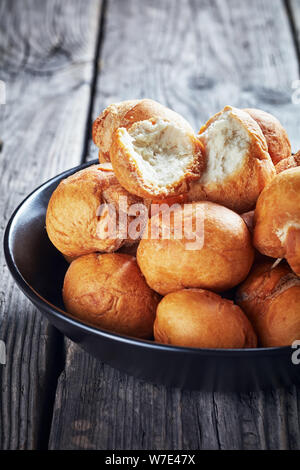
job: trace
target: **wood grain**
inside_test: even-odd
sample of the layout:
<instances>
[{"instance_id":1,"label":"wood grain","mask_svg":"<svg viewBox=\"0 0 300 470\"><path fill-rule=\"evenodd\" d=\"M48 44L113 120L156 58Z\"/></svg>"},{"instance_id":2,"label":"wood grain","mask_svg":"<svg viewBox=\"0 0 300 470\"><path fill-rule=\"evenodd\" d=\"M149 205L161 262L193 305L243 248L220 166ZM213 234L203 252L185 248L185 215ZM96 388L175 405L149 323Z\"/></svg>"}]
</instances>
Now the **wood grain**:
<instances>
[{"instance_id":1,"label":"wood grain","mask_svg":"<svg viewBox=\"0 0 300 470\"><path fill-rule=\"evenodd\" d=\"M99 62L97 91L93 109L94 118L111 102L127 99L149 97L157 100L179 112L190 121L196 131L213 114L229 104L241 107L260 107L276 115L288 130L294 151L300 148L300 109L292 103L292 83L299 78L299 69L294 40L292 36L286 9L282 0L252 0L248 2L236 0L166 0L162 2L130 0L112 0L108 4L101 55ZM97 151L92 143L89 152L89 158L97 158Z\"/></svg>"},{"instance_id":2,"label":"wood grain","mask_svg":"<svg viewBox=\"0 0 300 470\"><path fill-rule=\"evenodd\" d=\"M109 103L120 100L146 96L156 99L182 113L197 129L210 115L229 103L241 107L256 106L275 113L288 128L295 149L300 145L298 108L292 103L292 79L299 79L297 56L286 11L282 1L254 0L245 3L238 0L166 0L162 2L130 0L110 0L107 5L93 112L94 117ZM66 364L58 383L49 448L55 449L300 449L299 424L299 391L294 388L246 395L181 391L141 382L100 363L82 351L73 343L66 341ZM97 158L97 149L90 143L88 158Z\"/></svg>"},{"instance_id":3,"label":"wood grain","mask_svg":"<svg viewBox=\"0 0 300 470\"><path fill-rule=\"evenodd\" d=\"M10 215L21 200L37 186L50 177L81 162L85 142L85 134L92 91L92 83L101 9L101 0L65 0L50 0L44 3L37 0L25 0L20 3L4 0L0 4L0 79L6 82L7 106L0 106L2 150L0 154L1 174L0 199L0 228L2 233ZM7 365L0 366L1 382L0 423L0 449L28 449L44 446L52 411L53 389L62 358L62 337L46 322L18 289L9 274L1 250L0 255L1 284L0 299L0 339L7 343Z\"/></svg>"},{"instance_id":4,"label":"wood grain","mask_svg":"<svg viewBox=\"0 0 300 470\"><path fill-rule=\"evenodd\" d=\"M190 450L199 449L299 449L300 438L299 429L299 392L295 389L247 394L238 394L208 393L167 388L139 381L102 364L83 352L73 343L67 340L67 364L59 379L50 442L50 449L163 449L167 450L178 449Z\"/></svg>"},{"instance_id":5,"label":"wood grain","mask_svg":"<svg viewBox=\"0 0 300 470\"><path fill-rule=\"evenodd\" d=\"M288 13L290 17L291 25L294 33L294 37L298 54L298 61L300 58L300 4L299 0L286 0L286 4Z\"/></svg>"}]
</instances>

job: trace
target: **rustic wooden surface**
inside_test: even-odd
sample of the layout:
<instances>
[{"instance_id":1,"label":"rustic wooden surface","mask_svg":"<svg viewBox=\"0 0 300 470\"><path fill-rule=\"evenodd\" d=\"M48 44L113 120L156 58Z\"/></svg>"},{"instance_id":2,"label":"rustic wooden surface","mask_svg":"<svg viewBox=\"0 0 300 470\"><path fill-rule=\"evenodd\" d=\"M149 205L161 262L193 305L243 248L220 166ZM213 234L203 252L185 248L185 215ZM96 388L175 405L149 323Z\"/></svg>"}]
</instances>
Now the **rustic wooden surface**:
<instances>
[{"instance_id":1,"label":"rustic wooden surface","mask_svg":"<svg viewBox=\"0 0 300 470\"><path fill-rule=\"evenodd\" d=\"M240 106L258 106L276 114L288 128L294 151L300 148L300 107L292 102L293 84L299 77L300 0L253 0L249 2L237 0L110 0L25 2L27 7L18 8L18 2L0 2L0 79L8 82L8 94L1 160L2 176L0 204L2 230L15 205L34 187L52 175L83 160L96 157L97 152L90 140L91 120L111 101L147 96L165 103L188 118L196 129L212 114L228 103ZM0 302L1 316L0 339L5 339L8 347L8 364L0 367L2 379L0 448L100 449L300 449L299 392L296 388L249 394L228 394L181 391L138 381L95 360L70 341L66 340L49 326L16 288L8 274L1 254L2 281Z\"/></svg>"},{"instance_id":2,"label":"rustic wooden surface","mask_svg":"<svg viewBox=\"0 0 300 470\"><path fill-rule=\"evenodd\" d=\"M15 1L5 0L0 2L0 79L6 82L7 94L7 105L1 107L3 126L1 137L4 145L0 154L1 176L0 198L1 230L2 232L12 212L20 201L37 186L50 177L80 162L84 157L86 127L91 98L95 56L99 31L99 17L101 13L101 1L51 0L43 3L38 0ZM1 284L0 295L0 339L5 340L7 348L7 366L1 366L0 447L6 449L19 449L34 448L47 445L56 380L62 358L62 338L37 311L17 288L6 269L2 249L0 255Z\"/></svg>"}]
</instances>

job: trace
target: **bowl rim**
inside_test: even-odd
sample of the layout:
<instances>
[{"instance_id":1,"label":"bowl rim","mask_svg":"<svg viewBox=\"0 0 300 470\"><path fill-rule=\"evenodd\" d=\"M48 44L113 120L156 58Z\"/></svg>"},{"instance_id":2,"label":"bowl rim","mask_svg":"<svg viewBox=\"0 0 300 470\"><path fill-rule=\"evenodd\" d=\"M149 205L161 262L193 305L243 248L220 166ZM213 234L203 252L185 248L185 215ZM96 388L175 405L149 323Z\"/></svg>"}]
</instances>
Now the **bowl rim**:
<instances>
[{"instance_id":1,"label":"bowl rim","mask_svg":"<svg viewBox=\"0 0 300 470\"><path fill-rule=\"evenodd\" d=\"M237 357L271 355L281 355L288 352L291 353L292 346L252 348L221 349L215 348L196 348L170 345L159 343L149 340L136 338L116 333L87 324L77 319L67 312L51 303L37 292L25 279L19 270L14 258L14 254L11 244L11 238L20 216L20 212L27 203L48 187L54 182L58 182L75 172L100 162L96 159L76 166L64 171L57 175L49 179L37 187L24 198L13 212L5 228L3 241L4 253L7 266L13 278L21 290L25 295L41 312L46 311L49 317L53 316L88 334L102 338L127 344L133 346L158 350L170 353L182 353L195 355Z\"/></svg>"}]
</instances>

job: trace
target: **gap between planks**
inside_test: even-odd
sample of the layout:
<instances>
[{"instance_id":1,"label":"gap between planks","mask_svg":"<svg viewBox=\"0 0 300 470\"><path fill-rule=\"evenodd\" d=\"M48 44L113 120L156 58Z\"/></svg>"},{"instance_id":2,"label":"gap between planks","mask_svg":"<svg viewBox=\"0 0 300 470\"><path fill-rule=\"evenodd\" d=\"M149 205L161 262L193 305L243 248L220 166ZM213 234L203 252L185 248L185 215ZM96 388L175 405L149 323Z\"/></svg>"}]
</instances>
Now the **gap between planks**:
<instances>
[{"instance_id":1,"label":"gap between planks","mask_svg":"<svg viewBox=\"0 0 300 470\"><path fill-rule=\"evenodd\" d=\"M100 11L99 21L93 66L89 104L86 122L82 155L80 164L82 164L86 161L89 143L91 138L92 126L92 116L94 103L94 99L96 92L98 80L98 68L99 60L101 60L101 47L104 39L105 19L107 4L107 0L102 0L102 3ZM52 377L50 376L48 387L49 387L48 397L49 403L48 409L44 411L46 426L46 430L44 431L39 443L38 448L47 450L49 441L56 395L58 382L61 374L64 370L66 363L65 336L57 330L58 339L57 337L58 359L59 367L53 367Z\"/></svg>"},{"instance_id":2,"label":"gap between planks","mask_svg":"<svg viewBox=\"0 0 300 470\"><path fill-rule=\"evenodd\" d=\"M87 160L89 145L91 140L92 132L92 119L94 108L95 98L99 84L98 83L99 79L98 74L98 67L101 62L101 55L102 45L104 41L105 29L105 21L107 8L107 4L108 0L102 0L102 4L100 14L98 30L94 61L93 68L93 75L91 85L91 89L89 107L87 115L86 127L83 148L82 156L81 160L81 164L85 163Z\"/></svg>"}]
</instances>

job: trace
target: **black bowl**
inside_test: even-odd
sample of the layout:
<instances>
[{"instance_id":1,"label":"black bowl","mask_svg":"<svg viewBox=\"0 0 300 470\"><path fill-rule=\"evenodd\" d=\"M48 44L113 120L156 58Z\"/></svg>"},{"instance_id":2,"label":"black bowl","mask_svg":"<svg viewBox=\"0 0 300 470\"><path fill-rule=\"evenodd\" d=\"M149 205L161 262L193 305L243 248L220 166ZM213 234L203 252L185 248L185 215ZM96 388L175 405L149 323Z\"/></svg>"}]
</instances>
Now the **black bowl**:
<instances>
[{"instance_id":1,"label":"black bowl","mask_svg":"<svg viewBox=\"0 0 300 470\"><path fill-rule=\"evenodd\" d=\"M61 254L56 250L49 240L45 228L45 215L48 202L52 193L62 179L96 162L90 162L67 171L46 182L27 197L14 212L7 226L4 239L4 247L7 264L15 280L24 293L48 319L58 329L89 353L116 368L145 380L176 387L214 391L251 391L282 386L287 386L300 381L300 368L292 362L293 349L289 347L229 350L185 348L158 344L151 341L140 340L116 334L82 323L64 311L61 293L64 275L68 266Z\"/></svg>"}]
</instances>

